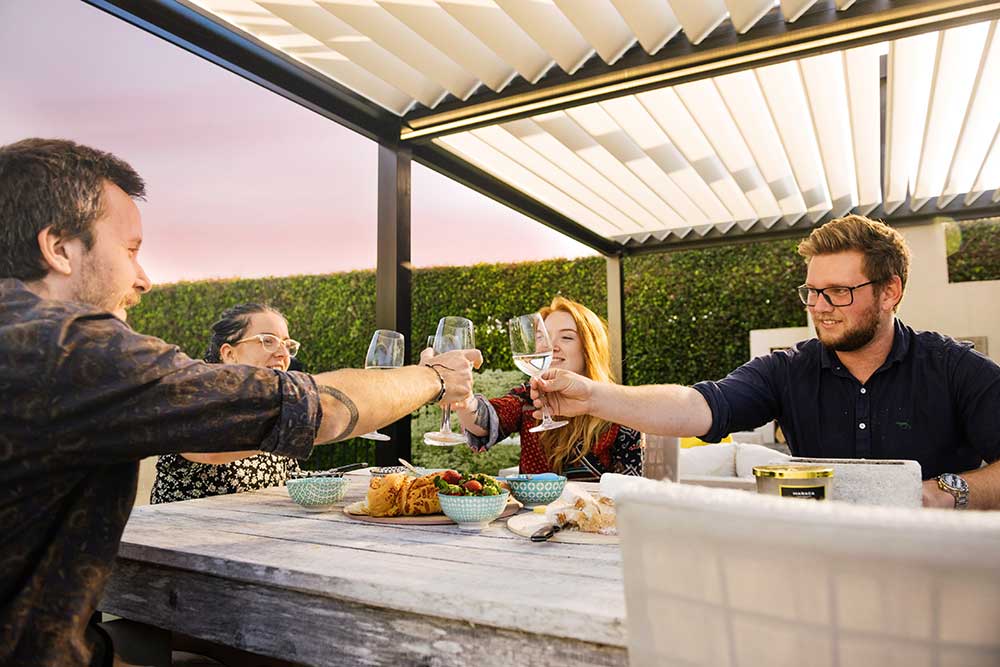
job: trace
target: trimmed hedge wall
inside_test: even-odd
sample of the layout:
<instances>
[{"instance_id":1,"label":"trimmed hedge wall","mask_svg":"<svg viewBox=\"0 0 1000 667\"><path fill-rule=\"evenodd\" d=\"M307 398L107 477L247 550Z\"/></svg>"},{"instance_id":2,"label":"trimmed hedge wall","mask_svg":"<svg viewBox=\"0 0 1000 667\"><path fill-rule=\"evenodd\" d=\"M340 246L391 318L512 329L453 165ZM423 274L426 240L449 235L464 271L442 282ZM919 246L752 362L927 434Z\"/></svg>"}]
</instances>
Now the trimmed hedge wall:
<instances>
[{"instance_id":1,"label":"trimmed hedge wall","mask_svg":"<svg viewBox=\"0 0 1000 667\"><path fill-rule=\"evenodd\" d=\"M690 384L700 380L720 378L749 358L749 330L803 325L806 317L793 289L804 279L804 265L795 250L796 239L626 258L625 263L626 321L626 380L628 384L671 383ZM373 270L328 275L179 283L153 290L130 315L133 328L176 344L193 357L202 356L212 322L224 308L246 300L270 303L287 315L292 336L304 344L298 358L310 372L361 365L375 324L375 280ZM583 303L606 318L605 260L598 258L436 268L415 270L413 278L413 331L415 356L442 315L457 314L472 318L487 370L513 371L505 322L509 317L539 309L557 292ZM1000 279L1000 224L962 223L960 249L948 258L953 279ZM516 447L503 447L487 455L473 456L464 448L428 448L419 441L423 432L436 426L438 411L426 408L413 415L414 457L418 464L459 466L491 473L517 459ZM374 444L361 440L318 449L307 466L321 468L356 460L374 460ZM495 396L519 380L517 372L495 375L481 372L476 389Z\"/></svg>"}]
</instances>

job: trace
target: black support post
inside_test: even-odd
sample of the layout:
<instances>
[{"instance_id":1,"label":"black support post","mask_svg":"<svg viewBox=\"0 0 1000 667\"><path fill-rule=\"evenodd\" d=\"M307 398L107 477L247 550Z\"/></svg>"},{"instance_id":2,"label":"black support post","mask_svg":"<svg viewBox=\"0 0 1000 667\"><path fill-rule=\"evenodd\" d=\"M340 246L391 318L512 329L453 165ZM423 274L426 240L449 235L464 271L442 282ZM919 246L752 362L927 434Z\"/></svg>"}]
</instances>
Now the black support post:
<instances>
[{"instance_id":1,"label":"black support post","mask_svg":"<svg viewBox=\"0 0 1000 667\"><path fill-rule=\"evenodd\" d=\"M411 302L412 287L410 255L411 245L410 203L411 199L411 158L408 150L378 145L378 226L376 281L376 328L394 330L403 334L406 342L405 360L410 360L412 351ZM397 458L411 459L410 427L412 422L408 415L382 430L391 437L391 441L376 444L375 463L380 466L398 465Z\"/></svg>"}]
</instances>

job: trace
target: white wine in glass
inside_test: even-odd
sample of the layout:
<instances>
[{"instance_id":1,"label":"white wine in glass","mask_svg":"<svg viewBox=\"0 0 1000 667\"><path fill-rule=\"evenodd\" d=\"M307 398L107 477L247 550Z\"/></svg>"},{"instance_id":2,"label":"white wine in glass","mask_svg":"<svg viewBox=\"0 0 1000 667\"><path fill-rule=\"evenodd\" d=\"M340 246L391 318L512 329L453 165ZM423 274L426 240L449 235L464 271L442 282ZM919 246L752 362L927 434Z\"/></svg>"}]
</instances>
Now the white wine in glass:
<instances>
[{"instance_id":1,"label":"white wine in glass","mask_svg":"<svg viewBox=\"0 0 1000 667\"><path fill-rule=\"evenodd\" d=\"M532 377L538 376L550 367L553 352L551 342L544 324L544 320L538 312L513 318L508 322L513 360L516 367L526 374ZM541 423L529 429L530 433L555 429L567 425L568 421L554 421L543 397L543 419Z\"/></svg>"},{"instance_id":2,"label":"white wine in glass","mask_svg":"<svg viewBox=\"0 0 1000 667\"><path fill-rule=\"evenodd\" d=\"M434 339L433 348L436 355L455 350L475 349L473 322L465 318L448 316L440 319ZM424 443L433 446L454 446L466 443L465 433L455 433L451 427L451 413L450 406L446 405L443 409L443 415L440 430L424 434Z\"/></svg>"},{"instance_id":3,"label":"white wine in glass","mask_svg":"<svg viewBox=\"0 0 1000 667\"><path fill-rule=\"evenodd\" d=\"M383 369L398 368L403 366L405 351L405 339L403 335L391 330L377 330L373 335L366 356L365 369ZM390 436L374 431L359 436L363 438L378 441L390 441Z\"/></svg>"}]
</instances>

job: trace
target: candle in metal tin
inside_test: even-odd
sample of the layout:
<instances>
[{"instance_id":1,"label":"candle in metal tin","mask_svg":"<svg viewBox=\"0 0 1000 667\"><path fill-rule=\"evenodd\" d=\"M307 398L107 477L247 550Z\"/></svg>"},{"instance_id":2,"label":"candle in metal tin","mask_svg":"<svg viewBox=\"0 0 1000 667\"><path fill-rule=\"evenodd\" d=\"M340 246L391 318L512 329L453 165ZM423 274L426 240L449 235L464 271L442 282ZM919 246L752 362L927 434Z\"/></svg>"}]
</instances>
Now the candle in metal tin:
<instances>
[{"instance_id":1,"label":"candle in metal tin","mask_svg":"<svg viewBox=\"0 0 1000 667\"><path fill-rule=\"evenodd\" d=\"M783 464L784 465L774 465L754 466L753 471L756 480L757 492L784 497L818 500L825 500L829 498L833 482L833 468L827 466Z\"/></svg>"}]
</instances>

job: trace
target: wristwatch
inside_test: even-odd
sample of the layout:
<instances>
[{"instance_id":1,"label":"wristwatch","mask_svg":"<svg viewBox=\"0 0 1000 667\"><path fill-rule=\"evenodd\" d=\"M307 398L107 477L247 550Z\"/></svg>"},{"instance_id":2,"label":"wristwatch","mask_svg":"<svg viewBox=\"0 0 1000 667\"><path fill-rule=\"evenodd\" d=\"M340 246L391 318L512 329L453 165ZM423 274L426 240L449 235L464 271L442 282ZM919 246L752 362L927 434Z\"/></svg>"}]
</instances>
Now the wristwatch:
<instances>
[{"instance_id":1,"label":"wristwatch","mask_svg":"<svg viewBox=\"0 0 1000 667\"><path fill-rule=\"evenodd\" d=\"M958 475L953 473L945 473L935 478L940 489L949 493L954 497L954 509L964 509L967 507L969 498L969 488L965 479Z\"/></svg>"}]
</instances>

